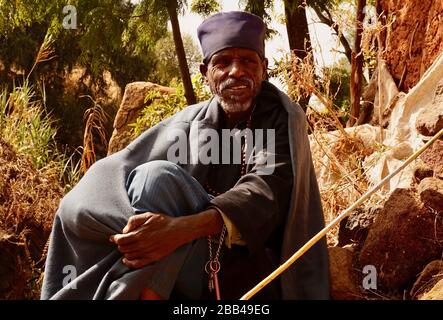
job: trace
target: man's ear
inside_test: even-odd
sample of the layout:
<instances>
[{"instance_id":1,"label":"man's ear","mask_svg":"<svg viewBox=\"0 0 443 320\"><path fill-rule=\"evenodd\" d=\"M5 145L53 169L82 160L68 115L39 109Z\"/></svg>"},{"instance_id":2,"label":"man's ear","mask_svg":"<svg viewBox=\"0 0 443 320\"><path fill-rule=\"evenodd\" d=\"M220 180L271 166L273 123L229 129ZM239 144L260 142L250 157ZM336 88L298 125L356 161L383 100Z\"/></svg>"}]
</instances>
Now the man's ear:
<instances>
[{"instance_id":1,"label":"man's ear","mask_svg":"<svg viewBox=\"0 0 443 320\"><path fill-rule=\"evenodd\" d=\"M265 58L262 60L263 72L263 79L267 79L268 77L267 71L268 69L268 60L269 59Z\"/></svg>"},{"instance_id":2,"label":"man's ear","mask_svg":"<svg viewBox=\"0 0 443 320\"><path fill-rule=\"evenodd\" d=\"M199 66L200 73L202 74L205 80L205 83L207 83L208 79L207 81L207 76L208 66L206 64L202 63Z\"/></svg>"}]
</instances>

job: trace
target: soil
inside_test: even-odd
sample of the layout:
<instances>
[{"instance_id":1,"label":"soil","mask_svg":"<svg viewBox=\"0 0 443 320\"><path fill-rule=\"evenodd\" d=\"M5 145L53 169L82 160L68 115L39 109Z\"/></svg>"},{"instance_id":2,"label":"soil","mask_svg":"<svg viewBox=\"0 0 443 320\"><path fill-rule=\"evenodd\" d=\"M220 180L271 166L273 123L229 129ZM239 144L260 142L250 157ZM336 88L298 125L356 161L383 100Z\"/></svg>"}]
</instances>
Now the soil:
<instances>
[{"instance_id":1,"label":"soil","mask_svg":"<svg viewBox=\"0 0 443 320\"><path fill-rule=\"evenodd\" d=\"M443 2L431 0L396 1L390 0L381 0L380 5L382 10L388 13L387 21L394 19L389 32L385 32L385 46L386 52L385 57L390 72L398 85L403 75L404 80L399 89L406 92L418 83L419 79L434 61L443 48Z\"/></svg>"}]
</instances>

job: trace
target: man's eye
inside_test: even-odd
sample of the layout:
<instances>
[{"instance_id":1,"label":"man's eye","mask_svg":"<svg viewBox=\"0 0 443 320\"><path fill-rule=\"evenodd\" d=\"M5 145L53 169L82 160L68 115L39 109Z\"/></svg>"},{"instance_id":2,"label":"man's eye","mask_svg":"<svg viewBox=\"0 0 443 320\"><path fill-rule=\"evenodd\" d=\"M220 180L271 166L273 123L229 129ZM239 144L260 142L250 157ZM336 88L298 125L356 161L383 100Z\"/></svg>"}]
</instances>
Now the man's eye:
<instances>
[{"instance_id":1,"label":"man's eye","mask_svg":"<svg viewBox=\"0 0 443 320\"><path fill-rule=\"evenodd\" d=\"M248 58L244 58L243 60L242 58L242 62L245 64L256 64L256 61Z\"/></svg>"},{"instance_id":2,"label":"man's eye","mask_svg":"<svg viewBox=\"0 0 443 320\"><path fill-rule=\"evenodd\" d=\"M229 59L219 59L217 60L216 61L216 65L225 66L229 65L230 63Z\"/></svg>"}]
</instances>

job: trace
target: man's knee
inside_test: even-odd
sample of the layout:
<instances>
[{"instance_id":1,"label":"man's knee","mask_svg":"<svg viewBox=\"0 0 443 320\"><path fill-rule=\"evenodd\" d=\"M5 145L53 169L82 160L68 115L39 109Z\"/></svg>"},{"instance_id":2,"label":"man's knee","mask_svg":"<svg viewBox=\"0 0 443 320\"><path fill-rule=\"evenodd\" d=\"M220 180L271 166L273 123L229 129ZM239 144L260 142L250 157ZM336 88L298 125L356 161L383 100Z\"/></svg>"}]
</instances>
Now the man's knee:
<instances>
[{"instance_id":1,"label":"man's knee","mask_svg":"<svg viewBox=\"0 0 443 320\"><path fill-rule=\"evenodd\" d=\"M63 226L63 229L67 232L74 234L78 236L99 239L103 238L104 233L96 231L103 229L103 227L100 219L97 219L91 211L86 207L85 202L81 201L76 197L71 194L67 194L60 203L57 213L58 218Z\"/></svg>"},{"instance_id":2,"label":"man's knee","mask_svg":"<svg viewBox=\"0 0 443 320\"><path fill-rule=\"evenodd\" d=\"M182 169L176 164L163 160L154 160L156 161L151 161L138 166L131 172L128 178L127 184L128 190L129 186L135 183L144 185L148 180L150 184L163 183L168 183L168 181L174 180L176 176L180 173Z\"/></svg>"},{"instance_id":3,"label":"man's knee","mask_svg":"<svg viewBox=\"0 0 443 320\"><path fill-rule=\"evenodd\" d=\"M130 174L128 178L126 187L132 204L143 202L143 204L146 200L161 194L164 196L176 189L181 184L182 178L184 175L183 169L174 163L162 160L157 160L145 163L135 168Z\"/></svg>"}]
</instances>

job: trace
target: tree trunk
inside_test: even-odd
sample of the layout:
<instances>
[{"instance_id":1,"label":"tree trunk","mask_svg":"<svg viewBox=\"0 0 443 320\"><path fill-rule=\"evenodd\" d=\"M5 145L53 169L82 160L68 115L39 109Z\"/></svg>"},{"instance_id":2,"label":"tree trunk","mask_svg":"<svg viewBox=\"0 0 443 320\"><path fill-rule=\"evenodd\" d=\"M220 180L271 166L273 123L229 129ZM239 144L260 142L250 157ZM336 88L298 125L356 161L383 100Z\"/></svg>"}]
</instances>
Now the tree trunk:
<instances>
[{"instance_id":1,"label":"tree trunk","mask_svg":"<svg viewBox=\"0 0 443 320\"><path fill-rule=\"evenodd\" d=\"M307 55L308 52L312 50L308 26L307 22L305 6L303 5L303 1L299 0L285 0L284 3L286 26L290 50L300 59L304 59ZM300 98L299 102L305 112L310 96ZM310 63L314 63L311 59Z\"/></svg>"},{"instance_id":2,"label":"tree trunk","mask_svg":"<svg viewBox=\"0 0 443 320\"><path fill-rule=\"evenodd\" d=\"M363 10L366 4L366 0L358 0L357 9L356 34L354 49L352 53L351 76L350 90L351 100L351 104L350 117L346 126L350 127L354 125L359 117L360 109L360 101L362 81L363 69L363 61L364 63L363 55L361 51L361 44L363 28L364 13Z\"/></svg>"},{"instance_id":3,"label":"tree trunk","mask_svg":"<svg viewBox=\"0 0 443 320\"><path fill-rule=\"evenodd\" d=\"M305 7L301 0L285 0L284 2L286 25L290 50L292 51L301 59L306 58L307 52L311 50L311 44L307 21Z\"/></svg>"},{"instance_id":4,"label":"tree trunk","mask_svg":"<svg viewBox=\"0 0 443 320\"><path fill-rule=\"evenodd\" d=\"M179 65L180 72L183 83L185 95L188 105L195 104L196 100L195 94L193 90L192 83L187 62L180 29L177 12L177 0L168 0L167 7L171 23L173 36Z\"/></svg>"}]
</instances>

